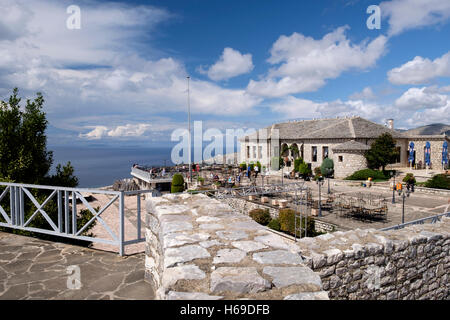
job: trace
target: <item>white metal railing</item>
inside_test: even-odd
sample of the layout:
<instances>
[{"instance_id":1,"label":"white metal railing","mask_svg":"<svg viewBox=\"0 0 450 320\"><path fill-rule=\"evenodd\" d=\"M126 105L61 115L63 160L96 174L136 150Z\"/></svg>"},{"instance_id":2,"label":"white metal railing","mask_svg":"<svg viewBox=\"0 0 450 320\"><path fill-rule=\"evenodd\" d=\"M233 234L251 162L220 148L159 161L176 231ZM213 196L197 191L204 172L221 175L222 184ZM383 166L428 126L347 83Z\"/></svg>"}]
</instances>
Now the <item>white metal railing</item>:
<instances>
[{"instance_id":1,"label":"white metal railing","mask_svg":"<svg viewBox=\"0 0 450 320\"><path fill-rule=\"evenodd\" d=\"M130 191L113 191L97 189L73 188L27 184L23 184L0 182L0 188L4 186L4 190L0 194L0 226L20 230L57 236L80 240L103 243L118 246L120 256L124 255L125 251L125 246L145 241L141 234L141 197L143 194L153 192L153 190ZM137 231L136 238L132 240L125 240L125 196L136 196L137 200ZM115 202L119 202L117 215L119 223L118 231L113 231L109 225L102 219L101 215ZM82 193L97 194L104 194L113 196L106 205L96 211L90 204ZM83 235L83 232L95 221L99 222L109 234L111 238L107 239ZM91 212L93 216L91 219L78 229L77 222L77 200L80 200L87 210ZM55 222L43 208L56 197L57 218ZM39 214L48 222L50 229L37 228L30 226L32 222ZM50 193L41 204L32 193L32 189L39 190L46 190ZM25 216L25 210L26 204L37 209L28 217ZM7 195L9 195L9 210L4 209L2 202Z\"/></svg>"},{"instance_id":2,"label":"white metal railing","mask_svg":"<svg viewBox=\"0 0 450 320\"><path fill-rule=\"evenodd\" d=\"M131 167L131 174L136 177L145 180L149 181L156 180L166 180L171 181L171 180L176 172L168 172L163 175L164 174L158 173L152 173L148 171L135 167Z\"/></svg>"},{"instance_id":3,"label":"white metal railing","mask_svg":"<svg viewBox=\"0 0 450 320\"><path fill-rule=\"evenodd\" d=\"M381 231L396 230L412 225L428 223L435 223L440 220L443 216L450 217L450 212L445 212L447 213L444 213L429 217L419 219L405 223L393 226L380 229Z\"/></svg>"}]
</instances>

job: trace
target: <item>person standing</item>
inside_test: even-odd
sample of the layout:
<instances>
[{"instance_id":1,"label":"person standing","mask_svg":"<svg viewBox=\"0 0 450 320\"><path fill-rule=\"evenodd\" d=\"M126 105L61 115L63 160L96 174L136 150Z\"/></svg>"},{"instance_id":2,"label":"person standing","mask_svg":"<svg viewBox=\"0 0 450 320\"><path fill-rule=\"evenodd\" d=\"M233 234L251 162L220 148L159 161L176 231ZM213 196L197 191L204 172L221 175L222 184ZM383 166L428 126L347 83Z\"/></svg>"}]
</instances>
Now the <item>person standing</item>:
<instances>
[{"instance_id":1,"label":"person standing","mask_svg":"<svg viewBox=\"0 0 450 320\"><path fill-rule=\"evenodd\" d=\"M255 174L255 178L256 180L259 170L259 169L258 165L255 165L254 168Z\"/></svg>"}]
</instances>

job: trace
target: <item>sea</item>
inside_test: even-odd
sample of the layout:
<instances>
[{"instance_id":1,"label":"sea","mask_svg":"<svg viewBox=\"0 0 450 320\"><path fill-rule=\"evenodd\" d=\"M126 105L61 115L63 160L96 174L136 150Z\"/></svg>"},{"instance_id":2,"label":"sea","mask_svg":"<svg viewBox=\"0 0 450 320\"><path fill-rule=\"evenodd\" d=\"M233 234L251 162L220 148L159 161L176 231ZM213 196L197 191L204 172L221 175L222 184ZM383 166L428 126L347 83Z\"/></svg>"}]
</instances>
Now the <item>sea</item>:
<instances>
[{"instance_id":1,"label":"sea","mask_svg":"<svg viewBox=\"0 0 450 320\"><path fill-rule=\"evenodd\" d=\"M51 173L55 173L55 168L57 164L66 164L69 160L75 169L74 174L79 178L79 187L84 188L94 188L112 185L115 180L132 177L130 173L132 165L136 164L152 166L170 166L174 164L170 161L172 148L116 147L69 147L56 146L47 148L53 151L53 165Z\"/></svg>"}]
</instances>

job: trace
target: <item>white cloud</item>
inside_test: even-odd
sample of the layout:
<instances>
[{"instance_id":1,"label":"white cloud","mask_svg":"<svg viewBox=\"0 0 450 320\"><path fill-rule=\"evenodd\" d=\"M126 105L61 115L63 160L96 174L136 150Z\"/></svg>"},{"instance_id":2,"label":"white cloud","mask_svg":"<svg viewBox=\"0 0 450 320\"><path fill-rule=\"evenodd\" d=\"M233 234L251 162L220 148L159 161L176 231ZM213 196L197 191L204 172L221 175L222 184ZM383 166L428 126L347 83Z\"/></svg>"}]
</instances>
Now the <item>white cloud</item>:
<instances>
[{"instance_id":1,"label":"white cloud","mask_svg":"<svg viewBox=\"0 0 450 320\"><path fill-rule=\"evenodd\" d=\"M150 125L148 124L139 124L135 125L131 124L126 124L128 125L118 126L114 129L108 132L108 136L113 137L137 137L141 136L149 129Z\"/></svg>"},{"instance_id":2,"label":"white cloud","mask_svg":"<svg viewBox=\"0 0 450 320\"><path fill-rule=\"evenodd\" d=\"M434 25L445 22L450 18L450 1L446 0L393 0L380 3L381 12L384 17L388 17L389 28L388 35L394 35L399 34L407 30L425 26Z\"/></svg>"},{"instance_id":3,"label":"white cloud","mask_svg":"<svg viewBox=\"0 0 450 320\"><path fill-rule=\"evenodd\" d=\"M310 100L297 98L292 96L289 96L276 103L271 106L272 111L277 113L281 113L289 118L315 118L320 117L320 113L317 110L320 104Z\"/></svg>"},{"instance_id":4,"label":"white cloud","mask_svg":"<svg viewBox=\"0 0 450 320\"><path fill-rule=\"evenodd\" d=\"M92 1L80 2L81 14L81 30L70 30L66 28L66 7L71 3L64 1L44 0L40 1L0 0L0 6L10 13L0 23L0 95L10 94L11 88L18 86L22 94L31 96L37 91L42 91L46 100L45 107L51 125L61 129L69 128L83 132L79 136L85 139L112 138L138 134L139 128L127 127L127 123L139 121L139 118L151 118L158 114L170 119L175 112L186 112L187 107L186 80L187 73L182 62L156 50L148 43L139 43L136 39L152 40L149 36L159 23L170 19L172 15L164 10L153 7ZM236 115L249 110L262 100L242 90L227 89L208 81L201 81L194 78L191 82L191 110L193 114ZM141 49L145 45L146 58L141 55ZM112 116L117 120L113 125L109 120Z\"/></svg>"},{"instance_id":5,"label":"white cloud","mask_svg":"<svg viewBox=\"0 0 450 320\"><path fill-rule=\"evenodd\" d=\"M391 83L396 84L421 84L426 83L435 78L440 77L450 77L450 52L447 52L446 54L432 61L430 59L417 56L412 60L407 62L401 66L393 69L388 72L388 78Z\"/></svg>"},{"instance_id":6,"label":"white cloud","mask_svg":"<svg viewBox=\"0 0 450 320\"><path fill-rule=\"evenodd\" d=\"M95 126L92 130L85 134L81 134L80 132L79 136L80 138L84 138L88 140L98 140L106 136L108 131L108 128L104 126Z\"/></svg>"},{"instance_id":7,"label":"white cloud","mask_svg":"<svg viewBox=\"0 0 450 320\"><path fill-rule=\"evenodd\" d=\"M266 78L256 81L252 79L248 85L248 91L253 94L269 97L279 97L290 94L317 90L325 84L327 79L337 78L343 72L353 69L364 70L373 66L385 51L387 38L381 35L369 42L365 40L359 44L352 44L345 34L348 26L338 28L334 31L325 35L322 39L317 40L294 32L291 36L282 36L273 44L268 62L277 66L270 70Z\"/></svg>"},{"instance_id":8,"label":"white cloud","mask_svg":"<svg viewBox=\"0 0 450 320\"><path fill-rule=\"evenodd\" d=\"M251 72L253 70L254 66L252 62L252 54L242 54L238 51L231 48L225 48L219 60L207 70L205 71L200 67L199 72L207 74L209 78L215 81L228 79L234 77Z\"/></svg>"},{"instance_id":9,"label":"white cloud","mask_svg":"<svg viewBox=\"0 0 450 320\"><path fill-rule=\"evenodd\" d=\"M289 118L323 118L345 117L357 115L369 119L376 121L380 121L384 119L387 111L386 107L373 103L368 103L361 100L351 100L343 101L339 100L324 102L317 102L310 100L297 98L290 96L271 106L273 112L277 112L282 114Z\"/></svg>"},{"instance_id":10,"label":"white cloud","mask_svg":"<svg viewBox=\"0 0 450 320\"><path fill-rule=\"evenodd\" d=\"M434 109L444 107L448 104L448 95L440 94L438 89L434 87L423 87L421 88L412 88L408 89L404 94L395 101L395 106L399 107L399 108L411 111L416 111L422 109Z\"/></svg>"},{"instance_id":11,"label":"white cloud","mask_svg":"<svg viewBox=\"0 0 450 320\"><path fill-rule=\"evenodd\" d=\"M357 92L349 96L350 100L371 100L375 98L375 95L370 87L365 87L361 92Z\"/></svg>"}]
</instances>

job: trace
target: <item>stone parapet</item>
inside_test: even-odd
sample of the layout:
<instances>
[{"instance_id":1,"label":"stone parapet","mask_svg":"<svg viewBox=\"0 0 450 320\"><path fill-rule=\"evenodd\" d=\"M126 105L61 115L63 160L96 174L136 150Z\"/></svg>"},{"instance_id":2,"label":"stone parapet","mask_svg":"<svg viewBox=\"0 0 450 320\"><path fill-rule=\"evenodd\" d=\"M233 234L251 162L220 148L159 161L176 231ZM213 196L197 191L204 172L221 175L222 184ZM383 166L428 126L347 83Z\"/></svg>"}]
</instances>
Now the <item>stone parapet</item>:
<instances>
[{"instance_id":1,"label":"stone parapet","mask_svg":"<svg viewBox=\"0 0 450 320\"><path fill-rule=\"evenodd\" d=\"M247 216L237 212L227 205L201 194L196 195L180 194L147 199L146 232L146 279L156 288L156 299L328 299L328 294L323 291L320 276L304 264L305 258L301 256L298 246L258 224Z\"/></svg>"},{"instance_id":2,"label":"stone parapet","mask_svg":"<svg viewBox=\"0 0 450 320\"><path fill-rule=\"evenodd\" d=\"M306 259L305 263L321 276L324 290L328 291L330 299L412 299L449 299L449 291L450 256L449 248L450 218L443 217L441 221L435 224L414 225L400 230L381 231L373 229L362 230L358 229L345 232L336 232L312 238L304 238L297 242L300 247L302 254Z\"/></svg>"}]
</instances>

